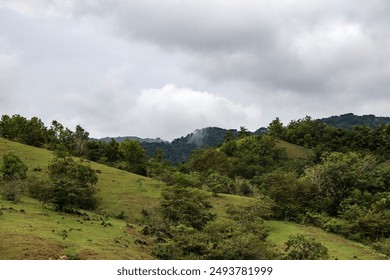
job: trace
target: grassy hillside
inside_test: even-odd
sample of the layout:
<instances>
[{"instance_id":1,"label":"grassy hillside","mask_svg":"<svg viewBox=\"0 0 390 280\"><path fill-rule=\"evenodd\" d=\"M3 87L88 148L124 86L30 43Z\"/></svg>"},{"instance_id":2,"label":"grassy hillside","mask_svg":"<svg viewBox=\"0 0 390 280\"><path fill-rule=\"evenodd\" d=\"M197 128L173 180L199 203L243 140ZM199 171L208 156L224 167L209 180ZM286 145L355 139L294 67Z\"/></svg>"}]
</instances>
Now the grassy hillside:
<instances>
[{"instance_id":1,"label":"grassy hillside","mask_svg":"<svg viewBox=\"0 0 390 280\"><path fill-rule=\"evenodd\" d=\"M0 259L57 259L65 255L69 258L92 259L152 259L150 246L151 240L141 234L139 225L142 209L147 209L157 204L161 188L163 184L155 180L133 174L95 163L91 162L92 169L99 170L98 195L101 199L101 207L98 214L84 211L82 215L72 215L55 212L48 208L43 207L38 201L27 196L21 196L21 203L15 204L0 199ZM311 235L328 247L332 258L343 259L382 259L383 256L367 248L338 236L333 235L312 227L305 227L290 223L275 221L269 221L264 224L270 228L270 239L280 251L290 234L301 233ZM49 151L16 143L0 138L0 158L6 153L11 151L20 157L29 167L29 176L48 178L47 168L54 155ZM251 198L228 195L220 195L210 198L213 208L219 219L226 218L226 208L230 205L246 205ZM282 143L288 150L294 148L294 156L300 157L308 150ZM116 216L124 211L124 220L115 219Z\"/></svg>"},{"instance_id":2,"label":"grassy hillside","mask_svg":"<svg viewBox=\"0 0 390 280\"><path fill-rule=\"evenodd\" d=\"M288 240L290 235L303 234L314 238L325 245L329 251L329 255L331 259L350 260L356 259L367 260L371 260L388 259L385 255L381 254L370 248L359 243L353 242L341 236L330 233L318 228L310 226L296 224L296 223L280 221L265 221L264 224L270 231L269 239L281 253L284 249L284 243ZM216 199L214 196L211 200L214 208L214 212L222 219L227 217L225 210L231 205L247 205L253 198L243 197L239 197L232 195L219 195Z\"/></svg>"},{"instance_id":3,"label":"grassy hillside","mask_svg":"<svg viewBox=\"0 0 390 280\"><path fill-rule=\"evenodd\" d=\"M139 222L140 213L143 208L155 204L159 196L162 183L152 179L116 169L105 165L92 162L89 162L92 168L98 171L98 182L96 186L98 190L98 196L102 198L101 205L101 210L112 216L115 216L123 212L127 220L134 223ZM28 146L0 138L0 157L2 158L5 153L11 151L23 160L29 167L28 172L30 176L34 176L40 178L48 178L48 174L47 169L50 162L54 157L53 153L44 149ZM143 185L140 187L140 180ZM37 169L41 171L33 171Z\"/></svg>"},{"instance_id":4,"label":"grassy hillside","mask_svg":"<svg viewBox=\"0 0 390 280\"><path fill-rule=\"evenodd\" d=\"M280 148L285 148L286 152L288 158L294 160L304 160L314 156L314 152L308 149L282 140L278 140L276 145Z\"/></svg>"},{"instance_id":5,"label":"grassy hillside","mask_svg":"<svg viewBox=\"0 0 390 280\"><path fill-rule=\"evenodd\" d=\"M0 259L60 259L65 257L69 259L150 259L151 257L148 247L136 245L134 241L144 239L134 225L130 226L124 221L109 218L89 212L84 212L80 216L54 212L48 209L43 208L41 204L35 200L27 197L22 197L22 203L15 204L5 201L0 201L1 214L0 219Z\"/></svg>"}]
</instances>

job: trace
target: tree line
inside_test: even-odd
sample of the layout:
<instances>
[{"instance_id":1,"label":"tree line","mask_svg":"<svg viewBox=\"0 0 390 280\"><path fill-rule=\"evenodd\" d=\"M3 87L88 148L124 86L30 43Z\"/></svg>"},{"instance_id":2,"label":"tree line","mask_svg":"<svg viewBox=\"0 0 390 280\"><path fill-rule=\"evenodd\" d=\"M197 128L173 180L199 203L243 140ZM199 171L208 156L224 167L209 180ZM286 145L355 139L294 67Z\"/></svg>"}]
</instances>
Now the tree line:
<instances>
[{"instance_id":1,"label":"tree line","mask_svg":"<svg viewBox=\"0 0 390 280\"><path fill-rule=\"evenodd\" d=\"M51 122L51 126L47 128L39 118L35 117L28 119L17 114L12 116L2 115L0 122L0 137L28 145L38 147L45 148L53 151L58 150L66 151L70 155L84 158L93 161L109 165L124 170L142 175L146 175L146 170L147 156L146 152L138 142L129 140L119 143L113 139L107 143L103 141L92 141L89 137L89 133L78 124L73 131L55 120Z\"/></svg>"}]
</instances>

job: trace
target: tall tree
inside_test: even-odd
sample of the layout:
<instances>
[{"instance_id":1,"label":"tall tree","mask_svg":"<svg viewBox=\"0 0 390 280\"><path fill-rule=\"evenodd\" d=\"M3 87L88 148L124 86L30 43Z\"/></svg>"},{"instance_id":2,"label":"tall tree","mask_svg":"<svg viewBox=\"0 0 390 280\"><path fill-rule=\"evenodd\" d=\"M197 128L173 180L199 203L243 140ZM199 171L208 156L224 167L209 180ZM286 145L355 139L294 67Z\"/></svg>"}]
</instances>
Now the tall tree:
<instances>
[{"instance_id":1,"label":"tall tree","mask_svg":"<svg viewBox=\"0 0 390 280\"><path fill-rule=\"evenodd\" d=\"M282 138L284 137L285 129L283 126L283 124L280 120L278 116L277 118L270 123L268 127L268 131L270 135L275 137L278 138Z\"/></svg>"},{"instance_id":2,"label":"tall tree","mask_svg":"<svg viewBox=\"0 0 390 280\"><path fill-rule=\"evenodd\" d=\"M74 134L74 144L75 142L74 148L74 152L76 156L81 156L86 154L88 139L89 141L89 133L83 129L80 125L77 125Z\"/></svg>"}]
</instances>

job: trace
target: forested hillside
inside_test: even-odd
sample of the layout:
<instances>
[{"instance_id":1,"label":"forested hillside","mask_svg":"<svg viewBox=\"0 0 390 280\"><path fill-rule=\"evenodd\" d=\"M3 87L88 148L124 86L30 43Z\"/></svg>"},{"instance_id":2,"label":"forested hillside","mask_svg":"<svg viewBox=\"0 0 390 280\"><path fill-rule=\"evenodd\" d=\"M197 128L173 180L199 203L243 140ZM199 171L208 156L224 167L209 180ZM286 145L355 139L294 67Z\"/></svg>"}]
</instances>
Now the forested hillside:
<instances>
[{"instance_id":1,"label":"forested hillside","mask_svg":"<svg viewBox=\"0 0 390 280\"><path fill-rule=\"evenodd\" d=\"M209 128L198 129L184 137L175 139L171 142L165 141L158 138L156 139L144 139L137 137L115 137L114 140L120 143L128 139L139 142L146 151L148 156L152 156L154 151L159 148L165 155L165 159L175 164L183 162L187 160L189 156L195 149L207 147L215 147L223 143L225 136L228 131L234 135L238 134L237 130L231 129L230 130L214 127L207 127ZM107 143L113 138L105 138L99 140Z\"/></svg>"},{"instance_id":2,"label":"forested hillside","mask_svg":"<svg viewBox=\"0 0 390 280\"><path fill-rule=\"evenodd\" d=\"M222 143L216 147L205 147L194 150L185 162L175 165L166 160L163 149L155 149L149 157L139 142L129 140L119 143L113 139L108 142L89 141L87 132L79 125L74 132L54 121L49 129L37 118L28 119L17 115L12 117L3 116L0 122L0 136L15 141L52 150L52 156L43 163L34 165L29 157L3 148L3 154L1 190L3 200L18 202L25 196L34 198L53 211L74 215L81 210L102 213L111 219L124 219L139 226L127 230L135 230L140 243L149 252L144 255L162 259L311 259L354 258L344 252L333 251L339 246L328 241L343 237L381 252L375 257L364 254L358 258L382 258L390 252L390 123L376 127L356 126L349 130L333 127L307 117L285 125L277 118L271 122L266 133L254 135L242 127L237 133L230 131L225 132ZM281 238L282 228L290 229L292 234ZM336 235L326 238L312 228ZM39 178L31 179L31 168L37 174ZM129 171L143 176L130 175Z\"/></svg>"},{"instance_id":3,"label":"forested hillside","mask_svg":"<svg viewBox=\"0 0 390 280\"><path fill-rule=\"evenodd\" d=\"M331 126L339 128L351 129L354 126L362 126L375 127L381 125L390 123L390 117L378 117L374 115L365 115L361 116L355 115L352 113L347 113L349 114L345 114L338 116L334 116L326 118L323 118L318 121L320 121Z\"/></svg>"}]
</instances>

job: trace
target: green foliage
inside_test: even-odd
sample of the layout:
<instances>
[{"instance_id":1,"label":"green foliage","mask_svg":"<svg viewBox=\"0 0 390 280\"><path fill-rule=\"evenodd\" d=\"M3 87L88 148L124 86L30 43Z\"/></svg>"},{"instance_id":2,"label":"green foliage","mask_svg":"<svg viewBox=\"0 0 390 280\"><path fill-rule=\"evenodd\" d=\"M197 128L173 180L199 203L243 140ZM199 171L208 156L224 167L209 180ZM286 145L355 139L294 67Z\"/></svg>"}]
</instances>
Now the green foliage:
<instances>
[{"instance_id":1,"label":"green foliage","mask_svg":"<svg viewBox=\"0 0 390 280\"><path fill-rule=\"evenodd\" d=\"M27 177L27 172L28 168L27 166L19 157L12 153L8 153L3 156L3 164L1 167L2 177L4 181L8 181L25 180Z\"/></svg>"},{"instance_id":2,"label":"green foliage","mask_svg":"<svg viewBox=\"0 0 390 280\"><path fill-rule=\"evenodd\" d=\"M237 142L235 141L228 141L222 145L220 149L220 150L228 156L232 157L237 155L238 147Z\"/></svg>"},{"instance_id":3,"label":"green foliage","mask_svg":"<svg viewBox=\"0 0 390 280\"><path fill-rule=\"evenodd\" d=\"M43 200L46 203L52 204L57 211L70 212L78 208L90 210L96 209L98 201L95 196L96 190L94 186L97 182L97 177L94 170L90 166L80 163L75 162L72 158L68 157L63 158L56 158L49 166L49 175L53 185L47 191L46 195L44 195Z\"/></svg>"},{"instance_id":4,"label":"green foliage","mask_svg":"<svg viewBox=\"0 0 390 280\"><path fill-rule=\"evenodd\" d=\"M202 233L193 228L180 224L179 225L170 227L169 234L173 237L166 242L156 245L153 249L153 253L157 258L162 259L171 260L173 259L177 260L184 259L201 259L207 256L208 246L207 241L207 237Z\"/></svg>"},{"instance_id":5,"label":"green foliage","mask_svg":"<svg viewBox=\"0 0 390 280\"><path fill-rule=\"evenodd\" d=\"M49 190L51 186L51 183L47 180L41 179L34 177L28 177L26 184L27 182L28 191L30 196L41 201L43 201Z\"/></svg>"},{"instance_id":6,"label":"green foliage","mask_svg":"<svg viewBox=\"0 0 390 280\"><path fill-rule=\"evenodd\" d=\"M228 214L230 218L244 225L249 229L254 229L255 225L263 223L263 219L268 220L274 218L274 212L273 210L275 206L275 202L267 196L259 196L254 198L251 202L246 205L234 206L236 205L227 205L226 213Z\"/></svg>"},{"instance_id":7,"label":"green foliage","mask_svg":"<svg viewBox=\"0 0 390 280\"><path fill-rule=\"evenodd\" d=\"M83 129L80 125L77 125L73 136L74 140L74 153L75 155L80 157L81 156L86 155L87 151L87 145L89 138L89 133Z\"/></svg>"},{"instance_id":8,"label":"green foliage","mask_svg":"<svg viewBox=\"0 0 390 280\"><path fill-rule=\"evenodd\" d=\"M36 117L34 117L29 120L19 115L14 115L11 117L7 115L3 115L0 121L0 136L11 140L34 146L42 146L46 141L46 129L42 121Z\"/></svg>"},{"instance_id":9,"label":"green foliage","mask_svg":"<svg viewBox=\"0 0 390 280\"><path fill-rule=\"evenodd\" d=\"M328 259L329 257L327 248L319 242L317 242L314 238L305 236L300 234L296 234L298 235L291 236L285 244L286 247L285 250L287 253L284 259L295 260L321 260Z\"/></svg>"},{"instance_id":10,"label":"green foliage","mask_svg":"<svg viewBox=\"0 0 390 280\"><path fill-rule=\"evenodd\" d=\"M310 190L303 180L299 180L296 172L277 169L266 174L258 178L260 182L260 191L271 198L276 204L274 208L276 218L285 220L296 219L301 214L305 213L308 207L308 201L310 200L311 196Z\"/></svg>"},{"instance_id":11,"label":"green foliage","mask_svg":"<svg viewBox=\"0 0 390 280\"><path fill-rule=\"evenodd\" d=\"M219 173L215 172L210 172L207 177L204 183L207 187L213 194L213 195L217 195L219 193L223 193L232 194L236 193L235 188L235 181L226 176L220 175Z\"/></svg>"},{"instance_id":12,"label":"green foliage","mask_svg":"<svg viewBox=\"0 0 390 280\"><path fill-rule=\"evenodd\" d=\"M304 119L300 119L296 121L291 121L287 127L285 134L286 140L293 143L307 147L314 147L320 142L324 132L326 125L316 120L312 120L312 118L307 115Z\"/></svg>"},{"instance_id":13,"label":"green foliage","mask_svg":"<svg viewBox=\"0 0 390 280\"><path fill-rule=\"evenodd\" d=\"M267 135L262 135L258 136L254 136L245 138L239 141L236 157L233 161L233 166L230 170L229 174L231 177L240 176L249 179L257 175L260 175L279 165L282 165L284 160L286 160L286 154L285 149L277 147L275 138Z\"/></svg>"},{"instance_id":14,"label":"green foliage","mask_svg":"<svg viewBox=\"0 0 390 280\"><path fill-rule=\"evenodd\" d=\"M218 150L211 148L205 148L207 149L198 150L194 151L189 158L187 163L191 171L203 172L216 171L221 174L226 174L229 167L229 163L226 155Z\"/></svg>"},{"instance_id":15,"label":"green foliage","mask_svg":"<svg viewBox=\"0 0 390 280\"><path fill-rule=\"evenodd\" d=\"M270 135L277 138L283 138L285 133L285 129L283 126L283 124L278 117L270 123L268 127L268 131L269 135Z\"/></svg>"},{"instance_id":16,"label":"green foliage","mask_svg":"<svg viewBox=\"0 0 390 280\"><path fill-rule=\"evenodd\" d=\"M127 139L119 144L119 153L121 161L117 166L130 172L142 175L146 175L146 166L147 160L146 151L142 147L138 141L132 141Z\"/></svg>"},{"instance_id":17,"label":"green foliage","mask_svg":"<svg viewBox=\"0 0 390 280\"><path fill-rule=\"evenodd\" d=\"M16 181L5 181L0 185L0 189L2 197L6 200L14 202L18 202L21 194L22 192L23 187L20 182Z\"/></svg>"},{"instance_id":18,"label":"green foliage","mask_svg":"<svg viewBox=\"0 0 390 280\"><path fill-rule=\"evenodd\" d=\"M372 246L374 249L390 257L390 238L385 238L387 239L380 239L373 243Z\"/></svg>"},{"instance_id":19,"label":"green foliage","mask_svg":"<svg viewBox=\"0 0 390 280\"><path fill-rule=\"evenodd\" d=\"M22 190L22 183L27 177L27 173L28 167L19 157L14 154L9 152L3 156L3 163L0 170L2 174L1 193L4 199L11 201L16 201L18 200Z\"/></svg>"},{"instance_id":20,"label":"green foliage","mask_svg":"<svg viewBox=\"0 0 390 280\"><path fill-rule=\"evenodd\" d=\"M171 258L168 249L165 259L224 259L268 259L279 258L275 254L276 250L281 249L289 234L294 233L309 234L328 247L332 254L332 258L350 259L354 256L365 259L384 257L372 251L366 246L351 242L341 237L326 233L318 229L292 223L264 220L275 217L273 212L263 216L269 209L274 210L275 206L271 204L263 210L267 203L262 200L258 207L248 208L256 200L257 196L248 198L222 194L207 199L214 207L209 211L218 215L215 220L207 222L200 230L187 226L187 230L179 230L180 225L171 225L160 217L161 208L151 211L152 207L158 203L161 183L144 177L143 187L147 192L139 192L138 183L139 176L94 163L90 163L93 168L100 171L98 187L102 198L102 207L111 215L121 217L121 212L126 210L125 221L110 220L114 227L105 227L94 221L95 215L84 210L81 217L60 213L54 213L51 209L41 206L37 201L26 196L22 196L23 204L14 204L3 200L2 233L1 238L4 251L0 258L31 258L33 250L41 258L57 258L59 253L70 256L70 252L63 250L64 246L74 248L71 252L77 251L81 259L89 258L110 259L118 258L129 259L157 257L149 255L151 246L155 252L166 244L174 254ZM341 234L345 231L351 233L344 235L357 240L376 242L376 237L370 241L362 233L359 226L359 219L370 236L384 236L389 227L385 224L389 217L384 213L388 208L387 191L385 182L381 187L360 191L353 190L349 196L340 203L340 210L336 216L324 218L324 225L330 231ZM44 189L50 186L47 180L47 167L53 156L50 152L1 139L0 151L2 155L12 150L29 165L29 169L39 166L43 171L32 173L37 177L36 182L31 178L24 183L32 194L34 188L40 186ZM204 188L208 179L210 183L217 182L235 182L235 178L230 178L215 171L199 176ZM149 227L149 234L145 237L139 236L142 227L138 226L141 221L137 214L144 208L145 220L153 221L154 227ZM318 203L307 196L301 199L305 209L309 211L318 210L317 215L322 210L312 207ZM258 194L262 176L250 180L254 193ZM176 170L187 175L197 175L187 168L170 166L171 170ZM310 191L312 186L306 182L308 178L304 177L297 180L296 184L301 184ZM48 255L46 249L55 239L59 247L53 247L53 255ZM284 181L270 175L269 182L273 187ZM135 245L133 241L139 237L150 245ZM70 235L63 241L59 233L66 228ZM286 172L287 179L292 171L281 166L277 170ZM26 256L18 254L25 247L29 249ZM26 235L34 242L24 245ZM12 249L3 245L13 241ZM227 204L231 204L228 215L225 208ZM348 221L343 213L344 209L350 217ZM361 219L369 212L373 212L366 219ZM83 215L87 212L91 220L87 222L88 217ZM267 240L271 240L276 245L271 245ZM357 223L351 223L354 216ZM276 167L272 167L266 174L272 171ZM148 226L150 222L142 221ZM386 240L385 236L378 240ZM271 202L270 198L262 197ZM298 172L294 176L301 176ZM381 224L375 221L382 220Z\"/></svg>"},{"instance_id":21,"label":"green foliage","mask_svg":"<svg viewBox=\"0 0 390 280\"><path fill-rule=\"evenodd\" d=\"M349 114L345 114L338 116L334 116L327 118L321 119L320 121L332 126L340 128L349 129L353 128L354 126L358 126L377 127L377 126L385 124L390 123L390 118L388 117L377 117L373 115L367 115L359 116L355 115L352 113L347 113Z\"/></svg>"},{"instance_id":22,"label":"green foliage","mask_svg":"<svg viewBox=\"0 0 390 280\"><path fill-rule=\"evenodd\" d=\"M207 258L209 259L228 260L261 260L263 259L268 260L277 258L277 254L272 247L267 241L268 231L264 225L260 223L249 229L245 224L236 222L231 220L229 221L218 221L209 223L205 228L204 232L208 238L208 242L212 244L210 247Z\"/></svg>"},{"instance_id":23,"label":"green foliage","mask_svg":"<svg viewBox=\"0 0 390 280\"><path fill-rule=\"evenodd\" d=\"M193 228L182 225L175 226L170 228L171 239L165 243L157 244L153 250L154 255L161 259L192 259L215 260L248 260L273 259L277 256L270 245L265 239L267 235L261 233L265 231L264 227L257 227L257 232L249 231L241 225L233 221L214 221L207 224L202 231L197 230Z\"/></svg>"},{"instance_id":24,"label":"green foliage","mask_svg":"<svg viewBox=\"0 0 390 280\"><path fill-rule=\"evenodd\" d=\"M161 208L161 212L164 219L168 224L175 225L183 224L183 225L197 229L200 229L210 221L211 221L216 217L210 213L211 204L207 200L207 194L197 189L187 188L173 186L171 187L167 187L161 191L162 199L160 204Z\"/></svg>"},{"instance_id":25,"label":"green foliage","mask_svg":"<svg viewBox=\"0 0 390 280\"><path fill-rule=\"evenodd\" d=\"M318 206L334 216L340 208L340 203L350 195L354 189L375 191L382 188L383 181L377 169L377 163L375 157L368 155L362 155L350 152L351 153L331 153L325 156L320 164L310 167L305 170L305 175L315 187L319 200Z\"/></svg>"}]
</instances>

